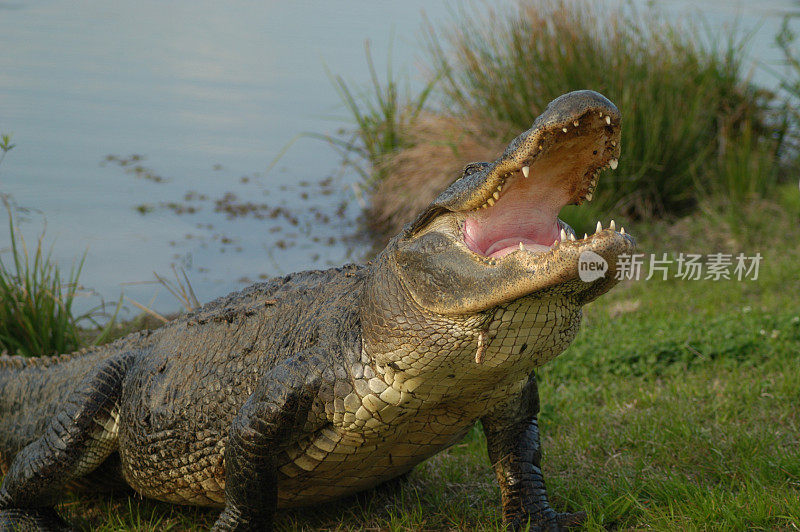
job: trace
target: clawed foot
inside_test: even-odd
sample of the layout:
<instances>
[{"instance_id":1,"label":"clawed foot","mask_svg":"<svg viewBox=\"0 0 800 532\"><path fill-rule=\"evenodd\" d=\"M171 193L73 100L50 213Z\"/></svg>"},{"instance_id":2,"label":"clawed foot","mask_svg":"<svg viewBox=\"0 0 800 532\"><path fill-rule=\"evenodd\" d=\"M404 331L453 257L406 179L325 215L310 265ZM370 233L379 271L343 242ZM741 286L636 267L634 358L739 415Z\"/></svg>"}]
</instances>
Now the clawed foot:
<instances>
[{"instance_id":1,"label":"clawed foot","mask_svg":"<svg viewBox=\"0 0 800 532\"><path fill-rule=\"evenodd\" d=\"M538 523L531 521L529 532L558 532L572 528L579 527L584 523L587 518L586 512L580 511L581 512L552 514L550 518L543 522ZM530 518L529 516L521 516L506 523L506 530L515 532L524 530L527 525Z\"/></svg>"},{"instance_id":2,"label":"clawed foot","mask_svg":"<svg viewBox=\"0 0 800 532\"><path fill-rule=\"evenodd\" d=\"M0 532L65 532L73 529L62 519L57 514L53 509L22 509L11 508L0 510Z\"/></svg>"}]
</instances>

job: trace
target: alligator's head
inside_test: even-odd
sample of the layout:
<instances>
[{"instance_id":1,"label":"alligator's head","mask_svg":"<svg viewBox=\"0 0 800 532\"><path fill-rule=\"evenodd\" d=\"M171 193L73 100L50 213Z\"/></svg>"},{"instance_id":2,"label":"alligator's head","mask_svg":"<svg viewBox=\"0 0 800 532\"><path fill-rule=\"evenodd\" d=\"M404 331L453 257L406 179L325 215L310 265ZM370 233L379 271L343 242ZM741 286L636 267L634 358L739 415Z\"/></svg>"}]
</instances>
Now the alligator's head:
<instances>
[{"instance_id":1,"label":"alligator's head","mask_svg":"<svg viewBox=\"0 0 800 532\"><path fill-rule=\"evenodd\" d=\"M594 91L577 91L559 97L536 119L531 129L519 135L495 162L468 164L463 175L442 193L389 244L379 259L392 270L391 278L427 317L474 323L470 316L490 316L517 300L535 301L539 298L557 298L580 318L580 306L607 291L616 283L617 257L634 249L634 239L609 223L604 230L599 222L596 233L579 239L568 225L557 217L563 206L591 201L600 171L608 167L615 170L620 152L620 113L613 103ZM604 276L584 282L579 274L579 263L601 263L600 257L608 266Z\"/></svg>"},{"instance_id":2,"label":"alligator's head","mask_svg":"<svg viewBox=\"0 0 800 532\"><path fill-rule=\"evenodd\" d=\"M613 226L598 232L578 240L571 228L557 216L564 205L591 201L600 171L607 167L616 168L620 150L620 113L613 103L594 91L578 91L564 95L553 101L535 121L532 128L515 138L495 162L468 165L463 175L435 199L387 248L398 268L398 274L408 291L421 306L439 314L458 315L478 312L557 285L571 284L569 289L581 303L594 299L614 285L617 257L633 250L634 240ZM587 250L596 253L608 263L609 269L603 277L588 283L579 281L579 258Z\"/></svg>"}]
</instances>

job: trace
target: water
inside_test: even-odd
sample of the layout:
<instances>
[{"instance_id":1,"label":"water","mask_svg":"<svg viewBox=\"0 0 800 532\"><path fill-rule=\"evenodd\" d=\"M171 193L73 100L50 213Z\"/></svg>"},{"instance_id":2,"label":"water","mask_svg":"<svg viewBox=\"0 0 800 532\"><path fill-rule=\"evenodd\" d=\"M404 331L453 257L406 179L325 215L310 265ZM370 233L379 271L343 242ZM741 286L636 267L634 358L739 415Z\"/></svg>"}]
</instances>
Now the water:
<instances>
[{"instance_id":1,"label":"water","mask_svg":"<svg viewBox=\"0 0 800 532\"><path fill-rule=\"evenodd\" d=\"M293 143L270 172L265 171L285 146L301 132L333 132L346 123L346 114L327 76L325 67L362 87L368 84L363 42L369 38L378 70L383 73L391 45L396 71L410 73L417 87L416 67L422 58L422 12L436 26L451 19L449 6L438 2L243 2L69 2L55 0L0 3L0 133L12 133L17 146L0 165L0 192L11 194L16 203L32 210L23 228L30 242L47 222L46 242L55 244L53 257L66 268L86 250L82 282L107 299L116 300L122 290L132 299L166 312L177 309L178 302L157 286L135 282L153 280L153 271L171 277L170 264L185 266L201 301L207 301L261 277L358 260L360 249L340 237L353 233L359 208L352 191L354 175L340 172L338 154L324 143L306 138ZM753 32L751 52L754 60L777 65L781 54L771 43L784 15L800 13L798 2L774 0L753 4L718 0L700 3L678 0L659 3L671 17L704 13L715 28L738 25ZM212 204L230 191L239 203L266 204L260 220L250 216L228 221ZM175 214L165 203L201 208L194 214ZM140 164L140 173L163 177L162 184L138 177L130 170ZM763 83L774 84L774 78L760 69L753 72ZM118 161L136 154L144 158L123 167ZM203 202L184 198L190 190L207 197ZM8 235L0 232L0 250L8 246ZM84 309L95 301L88 299L80 305Z\"/></svg>"}]
</instances>

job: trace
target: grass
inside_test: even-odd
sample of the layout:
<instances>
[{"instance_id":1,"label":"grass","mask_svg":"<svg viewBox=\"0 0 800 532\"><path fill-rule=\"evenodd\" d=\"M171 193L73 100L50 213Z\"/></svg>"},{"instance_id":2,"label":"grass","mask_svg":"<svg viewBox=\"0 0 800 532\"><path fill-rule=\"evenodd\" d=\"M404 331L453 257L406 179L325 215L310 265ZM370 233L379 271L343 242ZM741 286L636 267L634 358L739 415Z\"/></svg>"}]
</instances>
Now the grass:
<instances>
[{"instance_id":1,"label":"grass","mask_svg":"<svg viewBox=\"0 0 800 532\"><path fill-rule=\"evenodd\" d=\"M586 308L584 326L569 350L539 371L545 475L553 506L562 511L587 510L586 530L744 530L796 530L800 523L800 394L800 309L796 304L798 247L786 244L800 239L800 203L792 186L782 207L758 205L742 213L740 223L753 227L768 223L771 232L741 234L710 212L700 212L674 222L655 221L634 223L629 230L640 238L640 253L760 253L764 256L757 281L690 281L677 279L626 281ZM279 513L278 530L500 530L499 493L488 461L482 431L476 426L463 441L417 467L406 480L331 504ZM218 512L158 503L133 496L74 498L63 507L81 530L206 530L212 525Z\"/></svg>"},{"instance_id":2,"label":"grass","mask_svg":"<svg viewBox=\"0 0 800 532\"><path fill-rule=\"evenodd\" d=\"M97 331L89 343L101 343L105 341L115 321L116 311L104 327L97 320L104 315L104 305L100 305L82 314L76 314L73 310L74 301L79 295L79 280L83 258L74 266L68 276L64 276L59 267L43 247L44 231L39 237L34 248L29 250L24 238L15 223L11 205L4 196L3 202L8 214L8 223L11 243L10 256L0 256L0 352L28 356L37 356L71 352L82 346L85 342L82 326L88 326Z\"/></svg>"},{"instance_id":3,"label":"grass","mask_svg":"<svg viewBox=\"0 0 800 532\"><path fill-rule=\"evenodd\" d=\"M800 343L800 314L791 291L796 282L792 266L800 257L797 249L757 247L765 256L759 282L648 281L628 284L588 310L587 326L567 353L542 371L542 392L555 400L544 405L543 424L548 461L559 479L550 484L565 501L588 510L590 518L587 528L722 529L792 529L800 524L800 420L796 406L800 400L800 368L795 361ZM787 235L797 237L796 227Z\"/></svg>"}]
</instances>

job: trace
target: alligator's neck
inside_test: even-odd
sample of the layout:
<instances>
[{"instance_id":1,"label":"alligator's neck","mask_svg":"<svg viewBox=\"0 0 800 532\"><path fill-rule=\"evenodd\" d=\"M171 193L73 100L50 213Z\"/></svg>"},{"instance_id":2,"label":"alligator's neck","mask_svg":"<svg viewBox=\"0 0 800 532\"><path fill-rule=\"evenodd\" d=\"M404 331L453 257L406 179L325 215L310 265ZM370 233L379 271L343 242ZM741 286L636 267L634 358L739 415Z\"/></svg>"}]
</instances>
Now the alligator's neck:
<instances>
[{"instance_id":1,"label":"alligator's neck","mask_svg":"<svg viewBox=\"0 0 800 532\"><path fill-rule=\"evenodd\" d=\"M436 395L469 394L473 390L486 389L488 381L498 385L526 378L533 369L553 359L567 347L577 332L581 318L581 306L569 296L569 284L527 296L481 312L457 316L442 316L426 310L415 302L393 270L388 258L376 271L365 291L361 312L361 319L365 352L374 363L376 372L391 386L399 390L425 396Z\"/></svg>"}]
</instances>

